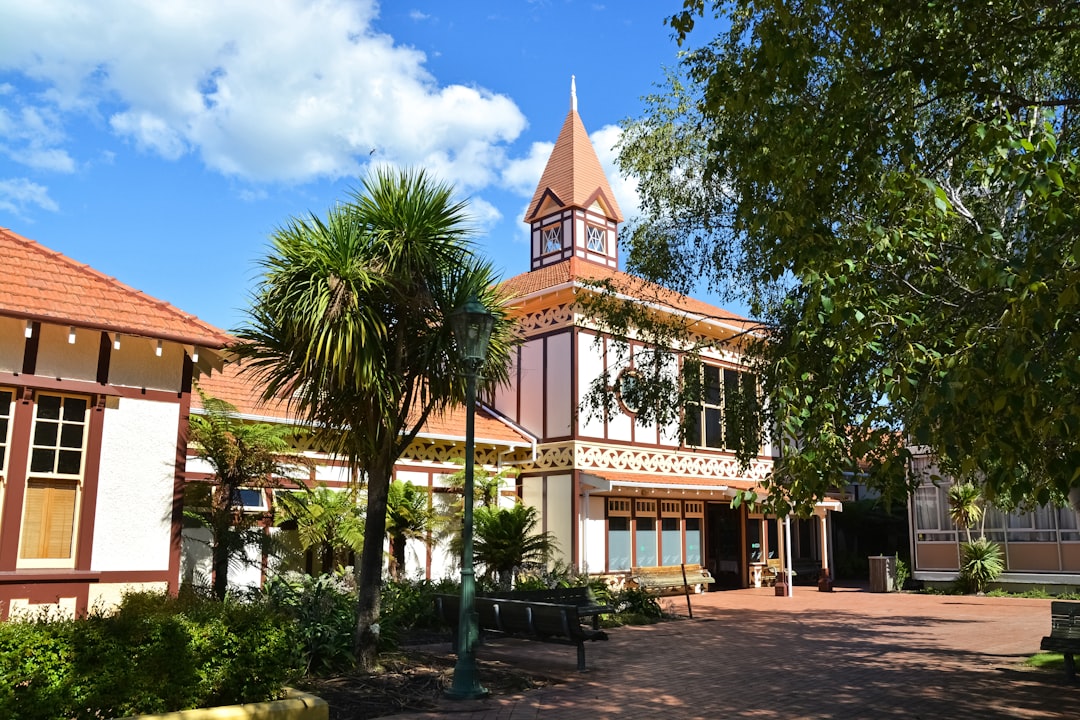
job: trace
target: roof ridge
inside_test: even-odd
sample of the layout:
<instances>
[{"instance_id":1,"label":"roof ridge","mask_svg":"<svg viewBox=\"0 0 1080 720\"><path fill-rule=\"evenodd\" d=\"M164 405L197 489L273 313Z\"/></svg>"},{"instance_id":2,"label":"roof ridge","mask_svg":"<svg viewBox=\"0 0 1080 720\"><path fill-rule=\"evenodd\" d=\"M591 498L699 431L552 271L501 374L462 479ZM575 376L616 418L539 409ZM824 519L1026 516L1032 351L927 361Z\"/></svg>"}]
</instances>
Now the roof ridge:
<instances>
[{"instance_id":1,"label":"roof ridge","mask_svg":"<svg viewBox=\"0 0 1080 720\"><path fill-rule=\"evenodd\" d=\"M186 312L169 302L155 297L97 269L88 264L75 259L57 250L50 248L35 240L26 237L6 227L0 227L0 236L5 236L11 241L21 246L27 251L63 264L72 270L95 281L104 283L109 287L141 302L146 303L182 321L196 325L203 331L218 336L223 341L227 341L229 337L228 333L193 314Z\"/></svg>"}]
</instances>

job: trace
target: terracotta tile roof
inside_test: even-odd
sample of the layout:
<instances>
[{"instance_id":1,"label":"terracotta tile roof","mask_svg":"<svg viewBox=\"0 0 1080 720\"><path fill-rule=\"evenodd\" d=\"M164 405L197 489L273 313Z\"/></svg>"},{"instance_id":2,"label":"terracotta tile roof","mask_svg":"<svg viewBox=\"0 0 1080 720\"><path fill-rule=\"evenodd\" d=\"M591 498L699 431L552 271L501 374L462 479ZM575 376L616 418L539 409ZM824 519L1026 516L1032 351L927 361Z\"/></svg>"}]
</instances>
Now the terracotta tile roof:
<instances>
[{"instance_id":1,"label":"terracotta tile roof","mask_svg":"<svg viewBox=\"0 0 1080 720\"><path fill-rule=\"evenodd\" d=\"M5 260L5 277L0 300L0 315L168 340L211 348L222 348L231 338L219 329L167 303L151 297L64 255L4 228L0 228L0 256Z\"/></svg>"},{"instance_id":2,"label":"terracotta tile roof","mask_svg":"<svg viewBox=\"0 0 1080 720\"><path fill-rule=\"evenodd\" d=\"M577 258L567 260L512 277L502 282L502 287L510 296L512 305L514 298L523 297L572 283L581 287L586 280L610 280L619 292L642 301L660 303L691 314L718 319L746 328L753 326L754 321L737 314L665 288L617 270Z\"/></svg>"},{"instance_id":3,"label":"terracotta tile roof","mask_svg":"<svg viewBox=\"0 0 1080 720\"><path fill-rule=\"evenodd\" d=\"M588 207L592 205L599 191L612 219L618 222L624 221L619 207L583 124L575 109L570 109L525 216L525 221L529 222L538 214L545 192L549 190L566 206Z\"/></svg>"},{"instance_id":4,"label":"terracotta tile roof","mask_svg":"<svg viewBox=\"0 0 1080 720\"><path fill-rule=\"evenodd\" d=\"M221 372L198 380L199 387L209 395L232 404L241 416L268 422L289 422L291 418L285 400L271 403L262 403L259 398L260 393L250 375L239 374L239 365L228 363ZM485 443L520 446L530 444L532 439L519 432L481 408L475 416L476 441ZM466 415L464 406L457 406L441 415L431 415L420 432L420 436L433 437L459 438L463 441L465 437ZM193 392L192 401L193 409L201 407L200 398Z\"/></svg>"}]
</instances>

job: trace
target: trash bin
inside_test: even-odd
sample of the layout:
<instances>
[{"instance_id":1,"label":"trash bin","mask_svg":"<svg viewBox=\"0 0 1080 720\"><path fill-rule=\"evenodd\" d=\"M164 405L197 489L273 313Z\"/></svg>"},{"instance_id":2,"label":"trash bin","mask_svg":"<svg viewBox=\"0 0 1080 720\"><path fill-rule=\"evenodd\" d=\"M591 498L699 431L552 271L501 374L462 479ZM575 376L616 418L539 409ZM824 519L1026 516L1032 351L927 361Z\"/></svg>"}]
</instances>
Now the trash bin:
<instances>
[{"instance_id":1,"label":"trash bin","mask_svg":"<svg viewBox=\"0 0 1080 720\"><path fill-rule=\"evenodd\" d=\"M828 568L822 568L819 573L818 586L818 590L821 592L831 592L833 589L832 581L830 571Z\"/></svg>"},{"instance_id":2,"label":"trash bin","mask_svg":"<svg viewBox=\"0 0 1080 720\"><path fill-rule=\"evenodd\" d=\"M891 592L895 590L896 580L896 556L870 556L869 560L870 592Z\"/></svg>"}]
</instances>

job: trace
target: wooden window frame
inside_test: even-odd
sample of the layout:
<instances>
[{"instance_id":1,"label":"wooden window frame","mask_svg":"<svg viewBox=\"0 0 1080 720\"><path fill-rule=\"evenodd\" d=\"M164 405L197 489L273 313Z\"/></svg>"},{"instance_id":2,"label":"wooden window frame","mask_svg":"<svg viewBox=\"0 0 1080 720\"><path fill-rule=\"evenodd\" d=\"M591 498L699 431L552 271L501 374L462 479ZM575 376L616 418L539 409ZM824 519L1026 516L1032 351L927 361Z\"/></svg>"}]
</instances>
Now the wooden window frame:
<instances>
[{"instance_id":1,"label":"wooden window frame","mask_svg":"<svg viewBox=\"0 0 1080 720\"><path fill-rule=\"evenodd\" d=\"M93 409L92 396L70 393L37 391L34 400L30 443L27 449L27 474L24 484L23 508L20 514L19 544L16 569L73 569L76 561L81 509L90 431L90 415ZM57 499L49 489L61 490L66 489L75 492L71 502L71 520L67 556L39 557L26 555L33 538L28 537L28 527L27 514L30 509L31 495L37 495L37 489L45 492L41 509L42 517L48 517L48 510ZM55 448L57 454L52 461L52 472L32 471L34 450L50 446L36 443L41 403L43 397L56 397L61 399ZM65 404L68 399L79 400L85 403L81 422L82 430L78 473L58 472L61 448L66 448L65 452L71 452L74 447L61 445L65 425L78 424L65 418ZM37 542L39 549L48 545L48 540L39 536Z\"/></svg>"},{"instance_id":2,"label":"wooden window frame","mask_svg":"<svg viewBox=\"0 0 1080 720\"><path fill-rule=\"evenodd\" d=\"M0 431L0 528L2 528L4 503L8 477L8 467L10 463L11 449L11 439L13 430L15 405L17 393L14 387L0 386L0 420L4 421ZM2 394L10 393L10 400L5 404L2 400Z\"/></svg>"},{"instance_id":3,"label":"wooden window frame","mask_svg":"<svg viewBox=\"0 0 1080 720\"><path fill-rule=\"evenodd\" d=\"M590 252L601 254L607 254L607 229L592 223L586 222L585 226L586 238L586 249ZM593 232L597 233L600 245L599 248L593 246Z\"/></svg>"},{"instance_id":4,"label":"wooden window frame","mask_svg":"<svg viewBox=\"0 0 1080 720\"><path fill-rule=\"evenodd\" d=\"M563 224L561 220L556 222L541 226L540 230L541 252L542 257L562 252L565 248L565 240L563 230ZM555 248L549 248L548 243L550 233L555 233L559 242L559 247Z\"/></svg>"}]
</instances>

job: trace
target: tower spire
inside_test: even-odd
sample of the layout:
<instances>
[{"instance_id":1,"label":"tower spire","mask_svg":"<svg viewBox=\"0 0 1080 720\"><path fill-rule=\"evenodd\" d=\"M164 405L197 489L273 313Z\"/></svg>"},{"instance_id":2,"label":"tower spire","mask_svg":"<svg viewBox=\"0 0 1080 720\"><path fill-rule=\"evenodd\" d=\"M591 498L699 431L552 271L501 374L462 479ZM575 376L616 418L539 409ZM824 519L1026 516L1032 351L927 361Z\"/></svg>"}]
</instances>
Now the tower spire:
<instances>
[{"instance_id":1,"label":"tower spire","mask_svg":"<svg viewBox=\"0 0 1080 720\"><path fill-rule=\"evenodd\" d=\"M573 74L571 77L571 110L575 112L577 111L577 105L576 84L575 77Z\"/></svg>"}]
</instances>

